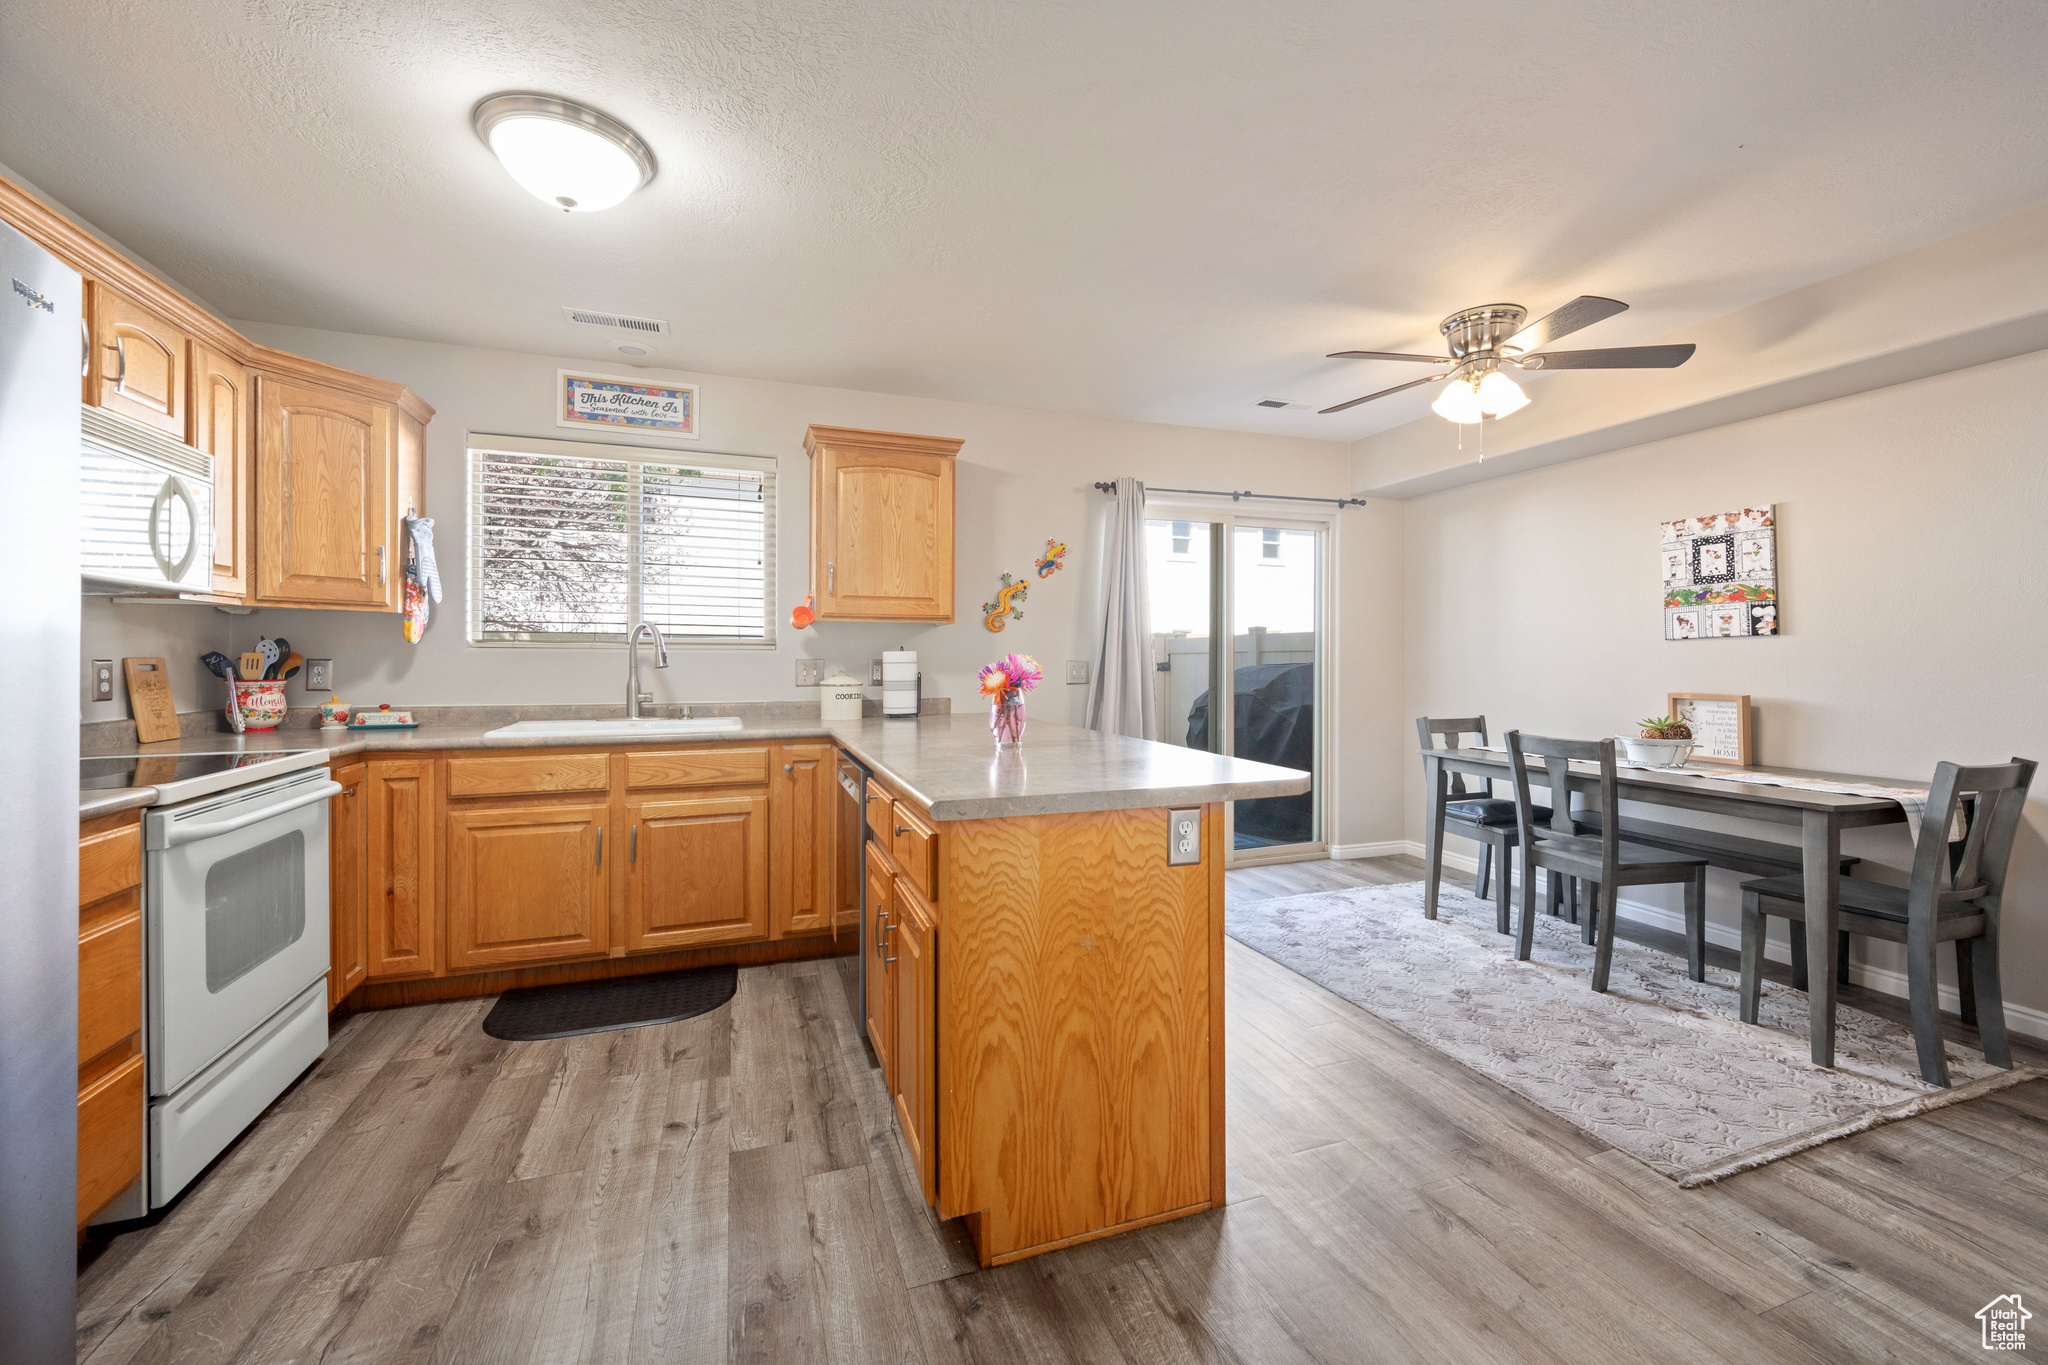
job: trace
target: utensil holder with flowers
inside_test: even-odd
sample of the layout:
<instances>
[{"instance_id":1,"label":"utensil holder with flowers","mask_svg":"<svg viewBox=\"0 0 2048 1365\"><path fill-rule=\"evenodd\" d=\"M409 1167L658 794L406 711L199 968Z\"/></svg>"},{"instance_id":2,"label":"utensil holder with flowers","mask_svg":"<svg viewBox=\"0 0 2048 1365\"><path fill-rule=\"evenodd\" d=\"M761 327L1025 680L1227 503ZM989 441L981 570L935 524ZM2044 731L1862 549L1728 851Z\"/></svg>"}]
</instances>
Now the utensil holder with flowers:
<instances>
[{"instance_id":1,"label":"utensil holder with flowers","mask_svg":"<svg viewBox=\"0 0 2048 1365\"><path fill-rule=\"evenodd\" d=\"M280 679L267 680L235 680L232 684L234 691L233 705L238 707L245 730L274 730L285 718L287 710L284 681Z\"/></svg>"}]
</instances>

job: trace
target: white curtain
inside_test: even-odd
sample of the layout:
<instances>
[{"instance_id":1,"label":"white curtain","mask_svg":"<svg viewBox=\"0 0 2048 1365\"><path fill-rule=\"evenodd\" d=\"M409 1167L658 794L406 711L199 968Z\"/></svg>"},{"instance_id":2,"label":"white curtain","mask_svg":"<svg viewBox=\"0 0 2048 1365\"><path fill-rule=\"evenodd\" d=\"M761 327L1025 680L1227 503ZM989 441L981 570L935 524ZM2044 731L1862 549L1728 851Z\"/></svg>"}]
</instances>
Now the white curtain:
<instances>
[{"instance_id":1,"label":"white curtain","mask_svg":"<svg viewBox=\"0 0 2048 1365\"><path fill-rule=\"evenodd\" d=\"M1106 589L1102 645L1088 701L1088 727L1097 731L1147 739L1156 738L1159 729L1154 688L1145 541L1145 489L1136 478L1124 477L1115 480L1116 505L1108 531L1105 561Z\"/></svg>"}]
</instances>

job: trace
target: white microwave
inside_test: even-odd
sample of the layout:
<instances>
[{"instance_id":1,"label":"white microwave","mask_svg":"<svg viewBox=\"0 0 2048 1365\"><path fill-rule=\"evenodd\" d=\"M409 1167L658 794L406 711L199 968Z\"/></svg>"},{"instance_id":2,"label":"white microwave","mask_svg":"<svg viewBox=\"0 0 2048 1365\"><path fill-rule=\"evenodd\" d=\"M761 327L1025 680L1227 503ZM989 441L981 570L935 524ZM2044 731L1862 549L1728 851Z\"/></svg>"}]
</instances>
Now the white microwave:
<instances>
[{"instance_id":1,"label":"white microwave","mask_svg":"<svg viewBox=\"0 0 2048 1365\"><path fill-rule=\"evenodd\" d=\"M82 451L80 469L81 578L89 581L133 588L202 593L210 591L213 554L213 486L211 457L154 429L87 404L82 409Z\"/></svg>"}]
</instances>

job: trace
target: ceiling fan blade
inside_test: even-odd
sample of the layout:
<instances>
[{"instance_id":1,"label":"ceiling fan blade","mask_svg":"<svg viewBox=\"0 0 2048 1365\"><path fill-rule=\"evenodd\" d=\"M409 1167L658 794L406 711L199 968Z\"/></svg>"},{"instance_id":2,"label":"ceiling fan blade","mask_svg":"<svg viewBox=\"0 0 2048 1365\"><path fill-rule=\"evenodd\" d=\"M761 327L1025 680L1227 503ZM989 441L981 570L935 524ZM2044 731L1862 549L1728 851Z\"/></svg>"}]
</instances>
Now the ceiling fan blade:
<instances>
[{"instance_id":1,"label":"ceiling fan blade","mask_svg":"<svg viewBox=\"0 0 2048 1365\"><path fill-rule=\"evenodd\" d=\"M1520 363L1524 369L1539 370L1648 368L1673 368L1681 365L1693 355L1696 349L1695 344L1677 344L1543 353L1522 358Z\"/></svg>"},{"instance_id":2,"label":"ceiling fan blade","mask_svg":"<svg viewBox=\"0 0 2048 1365\"><path fill-rule=\"evenodd\" d=\"M1361 404L1411 388L1443 379L1445 375L1437 374L1382 390L1353 400L1320 410L1319 416L1343 411Z\"/></svg>"},{"instance_id":3,"label":"ceiling fan blade","mask_svg":"<svg viewBox=\"0 0 2048 1365\"><path fill-rule=\"evenodd\" d=\"M1514 350L1526 354L1539 349L1550 342L1626 310L1628 305L1619 301L1595 296L1580 296L1525 327L1502 343L1503 350Z\"/></svg>"},{"instance_id":4,"label":"ceiling fan blade","mask_svg":"<svg viewBox=\"0 0 2048 1365\"><path fill-rule=\"evenodd\" d=\"M1334 353L1330 353L1327 358L1348 358L1405 361L1435 364L1449 364L1454 362L1451 357L1355 350Z\"/></svg>"}]
</instances>

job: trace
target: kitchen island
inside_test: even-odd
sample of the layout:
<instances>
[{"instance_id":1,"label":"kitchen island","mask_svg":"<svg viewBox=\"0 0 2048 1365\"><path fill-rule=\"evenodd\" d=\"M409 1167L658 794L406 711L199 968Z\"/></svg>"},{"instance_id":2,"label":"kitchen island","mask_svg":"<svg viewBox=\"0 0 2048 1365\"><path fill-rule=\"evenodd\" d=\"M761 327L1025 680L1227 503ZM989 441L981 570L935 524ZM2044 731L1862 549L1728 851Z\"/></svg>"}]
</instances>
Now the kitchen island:
<instances>
[{"instance_id":1,"label":"kitchen island","mask_svg":"<svg viewBox=\"0 0 2048 1365\"><path fill-rule=\"evenodd\" d=\"M429 716L418 730L203 735L140 749L145 755L325 748L349 795L335 801L337 980L362 1006L491 993L513 985L844 951L858 943L866 973L865 1026L928 1202L945 1218L966 1218L983 1264L1000 1263L1217 1206L1224 1192L1222 980L1226 800L1302 793L1309 774L1185 749L1034 722L1021 749L997 752L981 715L833 723L750 714L739 729L657 741L492 737L510 716ZM863 845L843 858L834 767L841 752L869 770ZM366 968L345 979L339 957L352 895L365 901Z\"/></svg>"}]
</instances>

